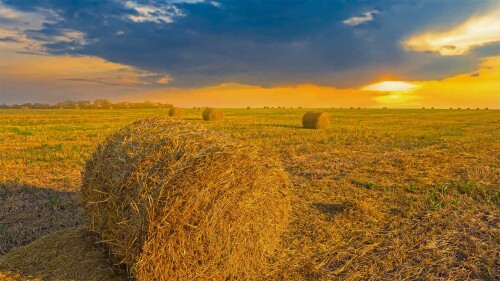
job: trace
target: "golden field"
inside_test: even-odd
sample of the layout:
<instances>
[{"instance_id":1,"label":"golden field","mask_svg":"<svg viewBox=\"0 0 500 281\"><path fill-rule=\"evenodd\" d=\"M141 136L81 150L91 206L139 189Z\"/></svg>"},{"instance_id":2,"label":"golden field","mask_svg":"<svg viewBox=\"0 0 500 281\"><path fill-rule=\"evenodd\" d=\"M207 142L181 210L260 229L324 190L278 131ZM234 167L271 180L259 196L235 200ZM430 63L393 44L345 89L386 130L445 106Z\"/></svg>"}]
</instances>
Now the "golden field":
<instances>
[{"instance_id":1,"label":"golden field","mask_svg":"<svg viewBox=\"0 0 500 281\"><path fill-rule=\"evenodd\" d=\"M203 122L201 110L187 109L183 119L202 124L214 130L223 132L239 140L260 146L278 153L292 181L293 208L291 222L282 238L283 250L276 253L273 264L272 280L358 280L362 279L407 280L498 280L500 272L500 110L437 109L415 110L380 109L322 109L330 114L331 128L319 130L302 129L301 118L308 109L224 109L224 122ZM79 195L82 170L85 162L97 145L109 134L134 121L153 116L168 116L167 110L65 110L0 110L0 256L45 235L69 228L80 228L85 218Z\"/></svg>"}]
</instances>

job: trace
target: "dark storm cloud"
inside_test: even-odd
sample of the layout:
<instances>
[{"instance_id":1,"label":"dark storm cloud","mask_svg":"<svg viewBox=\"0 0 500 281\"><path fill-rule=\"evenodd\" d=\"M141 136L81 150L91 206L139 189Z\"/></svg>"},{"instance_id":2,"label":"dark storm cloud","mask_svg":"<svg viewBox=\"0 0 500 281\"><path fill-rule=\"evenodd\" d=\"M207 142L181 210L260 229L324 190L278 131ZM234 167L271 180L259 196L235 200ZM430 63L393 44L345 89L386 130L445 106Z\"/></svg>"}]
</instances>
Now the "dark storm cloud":
<instances>
[{"instance_id":1,"label":"dark storm cloud","mask_svg":"<svg viewBox=\"0 0 500 281\"><path fill-rule=\"evenodd\" d=\"M406 52L401 45L401 41L412 34L428 28L450 28L464 21L474 12L487 9L493 1L433 1L429 0L419 1L318 0L284 1L273 0L251 1L239 1L225 0L214 3L198 1L114 1L110 0L78 1L56 0L3 0L5 5L23 11L45 13L48 19L39 30L25 31L29 38L43 42L48 53L98 56L113 62L129 65L160 74L168 74L174 79L171 85L182 86L198 86L232 81L269 86L282 84L313 83L343 87L355 86L371 81L383 69L392 74L414 80L439 78L474 69L481 54L477 52L465 57L442 57L435 54ZM365 17L369 11L375 11L368 20L358 25L344 24L351 17ZM84 38L61 40L70 31L80 31ZM483 53L490 53L490 49L484 48Z\"/></svg>"}]
</instances>

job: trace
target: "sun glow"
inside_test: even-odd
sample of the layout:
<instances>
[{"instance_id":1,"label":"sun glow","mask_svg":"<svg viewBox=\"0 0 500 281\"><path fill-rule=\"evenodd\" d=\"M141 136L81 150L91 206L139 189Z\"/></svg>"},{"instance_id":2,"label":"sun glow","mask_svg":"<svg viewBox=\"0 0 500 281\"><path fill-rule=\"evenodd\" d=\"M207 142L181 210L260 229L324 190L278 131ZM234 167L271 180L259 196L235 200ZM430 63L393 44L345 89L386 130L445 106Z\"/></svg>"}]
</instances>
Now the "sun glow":
<instances>
[{"instance_id":1,"label":"sun glow","mask_svg":"<svg viewBox=\"0 0 500 281\"><path fill-rule=\"evenodd\" d=\"M400 81L382 81L384 82L380 82L368 85L362 88L362 90L372 91L391 92L409 92L418 88L418 86L414 84L408 82ZM397 94L396 97L398 97Z\"/></svg>"}]
</instances>

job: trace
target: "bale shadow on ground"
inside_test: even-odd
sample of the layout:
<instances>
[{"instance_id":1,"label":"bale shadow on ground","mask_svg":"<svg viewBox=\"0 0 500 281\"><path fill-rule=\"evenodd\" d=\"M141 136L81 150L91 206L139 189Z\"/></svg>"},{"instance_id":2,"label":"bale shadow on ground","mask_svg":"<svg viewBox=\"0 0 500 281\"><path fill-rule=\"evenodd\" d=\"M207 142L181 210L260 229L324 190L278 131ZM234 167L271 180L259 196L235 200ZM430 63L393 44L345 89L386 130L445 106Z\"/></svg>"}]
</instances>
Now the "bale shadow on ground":
<instances>
[{"instance_id":1,"label":"bale shadow on ground","mask_svg":"<svg viewBox=\"0 0 500 281\"><path fill-rule=\"evenodd\" d=\"M329 216L337 214L342 212L348 208L351 207L347 204L337 204L323 203L319 203L315 202L317 203L311 203L311 206L315 208L324 214Z\"/></svg>"},{"instance_id":2,"label":"bale shadow on ground","mask_svg":"<svg viewBox=\"0 0 500 281\"><path fill-rule=\"evenodd\" d=\"M70 227L81 225L84 217L84 212L79 196L77 192L60 191L21 183L11 182L4 182L0 184L0 255L6 254L12 249L29 243L42 236Z\"/></svg>"},{"instance_id":3,"label":"bale shadow on ground","mask_svg":"<svg viewBox=\"0 0 500 281\"><path fill-rule=\"evenodd\" d=\"M310 203L310 206L316 209L321 212L324 216L323 220L328 221L332 221L336 216L346 212L350 209L356 208L355 207L355 206L348 202L338 203L331 203L313 202L315 203Z\"/></svg>"},{"instance_id":4,"label":"bale shadow on ground","mask_svg":"<svg viewBox=\"0 0 500 281\"><path fill-rule=\"evenodd\" d=\"M252 126L259 127L271 127L286 128L303 129L303 127L302 125L288 124L269 124L265 123L267 124L256 124Z\"/></svg>"}]
</instances>

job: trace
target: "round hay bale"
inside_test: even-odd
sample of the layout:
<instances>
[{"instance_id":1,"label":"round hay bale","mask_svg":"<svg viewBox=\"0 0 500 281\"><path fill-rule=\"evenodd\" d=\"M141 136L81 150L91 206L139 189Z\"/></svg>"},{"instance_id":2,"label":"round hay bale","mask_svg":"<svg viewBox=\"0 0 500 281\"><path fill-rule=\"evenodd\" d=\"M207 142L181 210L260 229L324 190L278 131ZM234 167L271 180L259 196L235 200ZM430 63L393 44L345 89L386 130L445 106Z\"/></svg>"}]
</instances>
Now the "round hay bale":
<instances>
[{"instance_id":1,"label":"round hay bale","mask_svg":"<svg viewBox=\"0 0 500 281\"><path fill-rule=\"evenodd\" d=\"M290 207L287 192L289 181L280 161L268 152L252 146L245 146L223 134L214 133L202 127L179 120L157 117L136 122L114 134L101 144L86 163L82 187L82 196L89 219L90 229L98 233L109 248L114 261L125 264L136 280L263 280L269 268L269 259L280 245L280 237L287 223Z\"/></svg>"},{"instance_id":2,"label":"round hay bale","mask_svg":"<svg viewBox=\"0 0 500 281\"><path fill-rule=\"evenodd\" d=\"M185 115L184 109L176 107L171 107L168 113L170 117L181 117Z\"/></svg>"},{"instance_id":3,"label":"round hay bale","mask_svg":"<svg viewBox=\"0 0 500 281\"><path fill-rule=\"evenodd\" d=\"M305 113L302 119L302 123L304 128L316 129L320 129L329 128L330 126L330 118L329 114L322 112L309 112Z\"/></svg>"},{"instance_id":4,"label":"round hay bale","mask_svg":"<svg viewBox=\"0 0 500 281\"><path fill-rule=\"evenodd\" d=\"M206 108L203 112L202 114L203 120L208 121L222 121L224 117L224 115L222 111L218 109L214 108Z\"/></svg>"}]
</instances>

